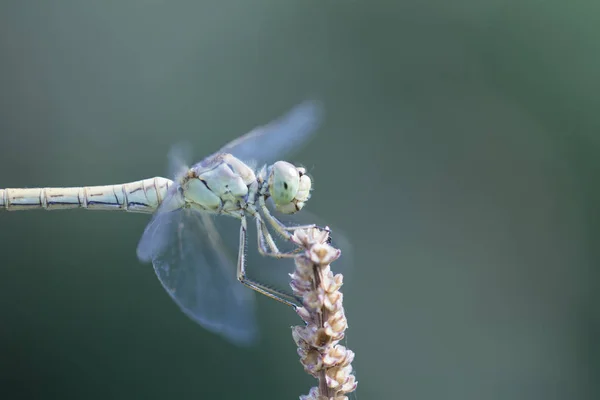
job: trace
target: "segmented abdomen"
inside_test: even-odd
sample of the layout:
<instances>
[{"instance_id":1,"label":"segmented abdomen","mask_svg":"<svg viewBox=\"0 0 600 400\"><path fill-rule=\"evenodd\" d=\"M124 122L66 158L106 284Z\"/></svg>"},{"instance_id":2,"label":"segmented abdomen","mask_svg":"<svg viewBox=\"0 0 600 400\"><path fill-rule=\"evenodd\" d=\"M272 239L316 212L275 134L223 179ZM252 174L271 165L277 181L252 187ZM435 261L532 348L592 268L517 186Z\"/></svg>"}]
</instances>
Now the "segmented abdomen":
<instances>
[{"instance_id":1,"label":"segmented abdomen","mask_svg":"<svg viewBox=\"0 0 600 400\"><path fill-rule=\"evenodd\" d=\"M150 213L154 212L166 196L172 181L161 177L147 179L123 184L99 186L60 188L44 188L0 189L0 209L5 209L10 211L36 209L40 208L50 210L60 209L81 208L100 210L122 210L131 212Z\"/></svg>"}]
</instances>

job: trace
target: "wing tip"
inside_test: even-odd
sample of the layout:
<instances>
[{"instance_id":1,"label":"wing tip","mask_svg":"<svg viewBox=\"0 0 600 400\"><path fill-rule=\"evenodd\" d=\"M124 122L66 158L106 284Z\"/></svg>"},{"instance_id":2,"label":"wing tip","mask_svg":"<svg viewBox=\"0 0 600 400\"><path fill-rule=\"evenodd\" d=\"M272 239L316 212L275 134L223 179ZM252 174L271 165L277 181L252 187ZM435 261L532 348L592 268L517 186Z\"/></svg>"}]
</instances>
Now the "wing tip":
<instances>
[{"instance_id":1,"label":"wing tip","mask_svg":"<svg viewBox=\"0 0 600 400\"><path fill-rule=\"evenodd\" d=\"M325 108L324 104L321 100L315 99L308 99L292 108L288 115L293 118L297 118L300 122L307 126L307 128L316 128L322 121L324 117L325 112Z\"/></svg>"}]
</instances>

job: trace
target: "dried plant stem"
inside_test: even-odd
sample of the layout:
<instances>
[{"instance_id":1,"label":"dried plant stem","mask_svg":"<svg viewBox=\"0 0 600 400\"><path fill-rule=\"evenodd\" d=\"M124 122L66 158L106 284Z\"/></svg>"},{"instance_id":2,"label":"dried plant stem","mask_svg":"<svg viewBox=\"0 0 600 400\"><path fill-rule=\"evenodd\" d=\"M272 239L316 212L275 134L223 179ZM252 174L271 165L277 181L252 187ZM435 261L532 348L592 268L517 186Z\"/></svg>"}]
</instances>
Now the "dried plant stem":
<instances>
[{"instance_id":1,"label":"dried plant stem","mask_svg":"<svg viewBox=\"0 0 600 400\"><path fill-rule=\"evenodd\" d=\"M308 395L300 396L300 400L347 400L345 395L355 390L357 383L353 374L351 363L354 358L354 353L338 343L343 339L347 325L342 302L343 296L339 289L344 281L341 273L334 276L330 269L330 264L340 256L340 251L334 248L328 243L329 235L327 231L316 229L296 230L292 240L305 250L295 258L296 269L292 275L291 286L296 296L303 298L302 307L297 308L298 315L305 321L306 325L293 327L293 337L298 347L298 354L306 372L318 379L318 386L311 389Z\"/></svg>"}]
</instances>

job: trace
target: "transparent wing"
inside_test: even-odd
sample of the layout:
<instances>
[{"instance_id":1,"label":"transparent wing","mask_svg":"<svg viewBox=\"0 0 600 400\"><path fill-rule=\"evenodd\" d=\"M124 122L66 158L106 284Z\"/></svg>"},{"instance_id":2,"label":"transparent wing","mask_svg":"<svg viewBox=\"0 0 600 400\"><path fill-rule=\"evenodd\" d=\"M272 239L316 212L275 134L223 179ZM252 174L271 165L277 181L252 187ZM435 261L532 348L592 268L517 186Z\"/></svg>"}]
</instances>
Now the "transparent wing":
<instances>
[{"instance_id":1,"label":"transparent wing","mask_svg":"<svg viewBox=\"0 0 600 400\"><path fill-rule=\"evenodd\" d=\"M177 182L179 178L187 172L189 168L192 152L192 148L191 143L187 142L180 142L172 146L167 156L168 160L168 175L172 178Z\"/></svg>"},{"instance_id":2,"label":"transparent wing","mask_svg":"<svg viewBox=\"0 0 600 400\"><path fill-rule=\"evenodd\" d=\"M186 315L210 331L220 334L238 345L249 345L254 343L258 336L254 310L254 297L252 291L239 283L236 277L235 262L224 246L220 236L211 225L212 221L206 214L194 210L181 208L175 211L158 211L146 228L137 249L139 259L146 262L151 261L158 277L165 289Z\"/></svg>"},{"instance_id":3,"label":"transparent wing","mask_svg":"<svg viewBox=\"0 0 600 400\"><path fill-rule=\"evenodd\" d=\"M279 118L263 126L258 127L229 143L219 150L218 153L223 152L230 153L241 160L250 163L254 162L259 165L268 164L284 159L285 155L302 147L316 130L322 119L323 112L322 105L315 101L308 101L298 105Z\"/></svg>"}]
</instances>

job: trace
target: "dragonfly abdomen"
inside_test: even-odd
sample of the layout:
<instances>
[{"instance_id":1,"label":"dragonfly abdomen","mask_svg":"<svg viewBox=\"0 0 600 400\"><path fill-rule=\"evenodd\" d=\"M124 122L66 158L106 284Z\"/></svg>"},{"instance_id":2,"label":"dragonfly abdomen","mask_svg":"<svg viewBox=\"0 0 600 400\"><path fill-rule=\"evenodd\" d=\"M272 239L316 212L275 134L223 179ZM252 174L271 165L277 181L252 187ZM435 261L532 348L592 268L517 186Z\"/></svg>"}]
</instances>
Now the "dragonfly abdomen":
<instances>
[{"instance_id":1,"label":"dragonfly abdomen","mask_svg":"<svg viewBox=\"0 0 600 400\"><path fill-rule=\"evenodd\" d=\"M153 213L166 196L172 181L165 178L157 177L129 183L115 185L61 188L34 188L12 189L0 189L0 209L11 211L37 209L55 210L60 209L83 208L97 210L122 210L131 212L148 213Z\"/></svg>"}]
</instances>

